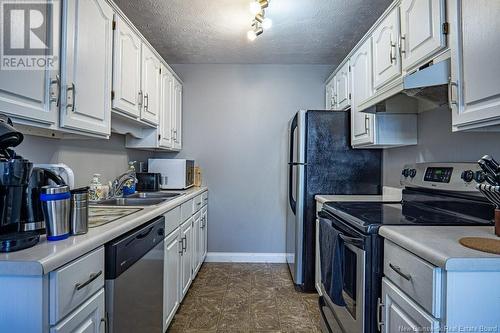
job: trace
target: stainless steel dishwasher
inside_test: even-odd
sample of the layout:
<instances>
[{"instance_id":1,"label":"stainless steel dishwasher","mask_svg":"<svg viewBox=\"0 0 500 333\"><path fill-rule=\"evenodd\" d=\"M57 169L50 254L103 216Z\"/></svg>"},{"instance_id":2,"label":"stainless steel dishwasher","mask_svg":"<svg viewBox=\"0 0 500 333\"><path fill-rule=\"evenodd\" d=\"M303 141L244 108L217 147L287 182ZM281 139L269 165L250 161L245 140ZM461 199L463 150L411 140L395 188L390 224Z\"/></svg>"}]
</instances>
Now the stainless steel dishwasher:
<instances>
[{"instance_id":1,"label":"stainless steel dishwasher","mask_svg":"<svg viewBox=\"0 0 500 333\"><path fill-rule=\"evenodd\" d=\"M105 278L106 308L109 332L123 333L130 332L162 332L163 326L163 286L164 242L165 225L164 218L160 217L106 244L105 251L106 269Z\"/></svg>"}]
</instances>

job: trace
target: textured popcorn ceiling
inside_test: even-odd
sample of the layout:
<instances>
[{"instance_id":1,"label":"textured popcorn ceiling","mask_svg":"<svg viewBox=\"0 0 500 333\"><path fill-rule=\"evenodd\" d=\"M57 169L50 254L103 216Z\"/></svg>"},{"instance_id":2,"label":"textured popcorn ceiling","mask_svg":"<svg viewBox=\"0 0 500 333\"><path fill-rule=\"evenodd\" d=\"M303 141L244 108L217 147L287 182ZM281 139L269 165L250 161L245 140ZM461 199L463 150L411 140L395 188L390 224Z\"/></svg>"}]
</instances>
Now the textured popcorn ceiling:
<instances>
[{"instance_id":1,"label":"textured popcorn ceiling","mask_svg":"<svg viewBox=\"0 0 500 333\"><path fill-rule=\"evenodd\" d=\"M274 23L272 29L259 36L253 43L247 40L246 33L249 29L252 18L249 8L249 0L115 0L117 4L165 59L170 63L209 63L270 64L326 64L337 65L359 40L381 14L390 4L392 0L272 0L266 14Z\"/></svg>"}]
</instances>

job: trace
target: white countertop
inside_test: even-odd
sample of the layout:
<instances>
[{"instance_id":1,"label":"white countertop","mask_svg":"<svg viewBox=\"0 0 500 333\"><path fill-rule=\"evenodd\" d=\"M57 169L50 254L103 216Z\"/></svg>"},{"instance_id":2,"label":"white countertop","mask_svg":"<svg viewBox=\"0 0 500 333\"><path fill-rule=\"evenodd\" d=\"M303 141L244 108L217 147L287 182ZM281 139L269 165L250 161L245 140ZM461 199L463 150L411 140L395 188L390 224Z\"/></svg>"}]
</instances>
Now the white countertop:
<instances>
[{"instance_id":1,"label":"white countertop","mask_svg":"<svg viewBox=\"0 0 500 333\"><path fill-rule=\"evenodd\" d=\"M36 246L16 252L0 254L0 275L43 275L73 260L123 234L147 222L156 217L161 215L175 207L207 190L206 186L205 187L193 188L183 191L183 195L159 205L143 207L143 209L137 212L104 225L93 228L89 228L89 232L83 235L72 236L64 240L52 242L48 242L44 236L40 236L40 241Z\"/></svg>"},{"instance_id":2,"label":"white countertop","mask_svg":"<svg viewBox=\"0 0 500 333\"><path fill-rule=\"evenodd\" d=\"M383 187L383 195L331 195L323 194L315 196L315 200L319 203L332 202L360 201L371 202L398 202L402 200L402 189L395 188L391 187Z\"/></svg>"},{"instance_id":3,"label":"white countertop","mask_svg":"<svg viewBox=\"0 0 500 333\"><path fill-rule=\"evenodd\" d=\"M380 235L431 263L436 266L441 267L448 271L500 271L500 255L487 253L471 249L463 246L459 243L459 239L466 237L482 237L496 239L500 239L494 235L494 227L482 226L382 226L379 230Z\"/></svg>"}]
</instances>

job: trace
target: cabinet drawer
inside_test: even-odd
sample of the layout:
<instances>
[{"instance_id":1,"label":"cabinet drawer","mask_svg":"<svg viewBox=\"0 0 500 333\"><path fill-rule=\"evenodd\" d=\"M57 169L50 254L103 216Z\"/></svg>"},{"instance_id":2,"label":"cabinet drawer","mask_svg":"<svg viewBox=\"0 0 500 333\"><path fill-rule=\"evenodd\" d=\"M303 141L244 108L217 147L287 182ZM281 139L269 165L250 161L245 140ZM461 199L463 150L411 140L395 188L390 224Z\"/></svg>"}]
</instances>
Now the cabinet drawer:
<instances>
[{"instance_id":1,"label":"cabinet drawer","mask_svg":"<svg viewBox=\"0 0 500 333\"><path fill-rule=\"evenodd\" d=\"M49 273L49 308L50 324L53 325L83 303L87 299L104 286L104 246L64 266L53 272Z\"/></svg>"},{"instance_id":2,"label":"cabinet drawer","mask_svg":"<svg viewBox=\"0 0 500 333\"><path fill-rule=\"evenodd\" d=\"M442 270L430 264L424 260L389 241L385 239L384 244L384 275L409 296L435 317L440 318L441 314L442 296L441 298L442 286Z\"/></svg>"},{"instance_id":3,"label":"cabinet drawer","mask_svg":"<svg viewBox=\"0 0 500 333\"><path fill-rule=\"evenodd\" d=\"M202 205L207 205L208 203L208 191L207 191L203 193L202 196Z\"/></svg>"},{"instance_id":4,"label":"cabinet drawer","mask_svg":"<svg viewBox=\"0 0 500 333\"><path fill-rule=\"evenodd\" d=\"M53 333L87 332L91 333L104 332L106 323L105 318L105 294L104 289L100 289L98 293L93 296L62 321L56 326L51 328L49 332Z\"/></svg>"},{"instance_id":5,"label":"cabinet drawer","mask_svg":"<svg viewBox=\"0 0 500 333\"><path fill-rule=\"evenodd\" d=\"M181 223L181 208L182 207L178 206L164 214L165 220L165 235L168 235L178 227Z\"/></svg>"},{"instance_id":6,"label":"cabinet drawer","mask_svg":"<svg viewBox=\"0 0 500 333\"><path fill-rule=\"evenodd\" d=\"M181 223L185 222L188 219L192 216L194 212L193 209L193 199L190 199L181 205Z\"/></svg>"},{"instance_id":7,"label":"cabinet drawer","mask_svg":"<svg viewBox=\"0 0 500 333\"><path fill-rule=\"evenodd\" d=\"M194 212L196 212L201 209L203 203L202 199L202 195L199 195L193 199L193 208Z\"/></svg>"}]
</instances>

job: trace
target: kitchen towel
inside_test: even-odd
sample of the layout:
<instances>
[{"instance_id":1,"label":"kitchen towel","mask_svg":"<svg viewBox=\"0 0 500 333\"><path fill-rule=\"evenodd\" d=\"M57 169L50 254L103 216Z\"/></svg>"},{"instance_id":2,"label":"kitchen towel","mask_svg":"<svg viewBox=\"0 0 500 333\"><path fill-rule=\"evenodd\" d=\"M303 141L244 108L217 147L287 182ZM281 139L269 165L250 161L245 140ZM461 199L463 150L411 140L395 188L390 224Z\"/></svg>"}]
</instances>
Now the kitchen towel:
<instances>
[{"instance_id":1,"label":"kitchen towel","mask_svg":"<svg viewBox=\"0 0 500 333\"><path fill-rule=\"evenodd\" d=\"M321 217L319 225L319 238L321 273L321 278L325 291L335 305L344 306L347 305L342 295L343 285L343 243L339 236L341 234L332 225L330 220L322 218Z\"/></svg>"}]
</instances>

